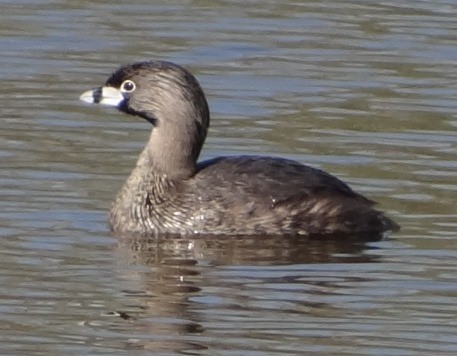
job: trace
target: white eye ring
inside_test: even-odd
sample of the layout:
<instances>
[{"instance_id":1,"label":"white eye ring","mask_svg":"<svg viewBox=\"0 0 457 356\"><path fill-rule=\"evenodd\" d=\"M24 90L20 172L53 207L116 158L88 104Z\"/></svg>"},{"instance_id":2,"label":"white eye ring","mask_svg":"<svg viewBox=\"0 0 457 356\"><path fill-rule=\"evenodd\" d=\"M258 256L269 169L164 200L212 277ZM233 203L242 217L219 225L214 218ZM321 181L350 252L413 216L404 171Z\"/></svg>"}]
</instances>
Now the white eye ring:
<instances>
[{"instance_id":1,"label":"white eye ring","mask_svg":"<svg viewBox=\"0 0 457 356\"><path fill-rule=\"evenodd\" d=\"M121 92L125 92L129 93L134 91L136 88L136 84L131 80L125 80L121 85L120 90Z\"/></svg>"}]
</instances>

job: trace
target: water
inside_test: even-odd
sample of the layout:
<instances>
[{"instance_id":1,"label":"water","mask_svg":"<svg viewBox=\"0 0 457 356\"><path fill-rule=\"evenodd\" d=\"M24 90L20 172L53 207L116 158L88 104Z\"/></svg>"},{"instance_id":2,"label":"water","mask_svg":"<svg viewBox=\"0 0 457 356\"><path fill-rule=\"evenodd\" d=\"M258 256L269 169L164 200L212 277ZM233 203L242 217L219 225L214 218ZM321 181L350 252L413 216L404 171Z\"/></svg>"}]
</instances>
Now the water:
<instances>
[{"instance_id":1,"label":"water","mask_svg":"<svg viewBox=\"0 0 457 356\"><path fill-rule=\"evenodd\" d=\"M132 1L123 6L113 2L28 1L0 1L1 96L0 171L0 282L0 354L50 355L55 354L209 354L232 355L298 354L442 355L457 353L457 239L457 188L456 19L457 7L453 1L320 1L302 3L290 1L214 1L160 2ZM202 157L242 153L279 155L326 169L376 201L402 226L402 231L386 241L371 243L301 241L277 238L251 239L190 239L158 241L122 241L108 235L105 212L131 168L148 135L148 124L106 108L88 107L76 101L82 91L100 85L119 64L152 58L170 60L185 65L196 74L207 94L212 112L212 126Z\"/></svg>"}]
</instances>

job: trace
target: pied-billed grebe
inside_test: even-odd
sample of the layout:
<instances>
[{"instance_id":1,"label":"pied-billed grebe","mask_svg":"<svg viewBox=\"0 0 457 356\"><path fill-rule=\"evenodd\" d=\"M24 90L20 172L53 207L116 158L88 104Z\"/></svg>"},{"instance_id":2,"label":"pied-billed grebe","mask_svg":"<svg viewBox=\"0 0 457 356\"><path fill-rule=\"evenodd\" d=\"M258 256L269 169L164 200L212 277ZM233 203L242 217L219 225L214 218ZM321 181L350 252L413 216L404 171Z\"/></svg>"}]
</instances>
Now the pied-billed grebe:
<instances>
[{"instance_id":1,"label":"pied-billed grebe","mask_svg":"<svg viewBox=\"0 0 457 356\"><path fill-rule=\"evenodd\" d=\"M356 234L362 233L375 234L396 230L398 226L381 212L373 209L373 202L355 192L341 180L323 171L286 159L256 156L221 157L196 163L206 136L210 120L208 105L203 91L196 79L191 73L176 64L160 61L150 61L123 66L110 76L103 87L83 93L80 99L86 102L115 106L121 111L147 120L153 125L149 141L140 155L135 168L119 193L111 209L109 221L111 229L116 233L141 234L146 235L169 234L184 235L197 234L253 235L258 234L311 235Z\"/></svg>"}]
</instances>

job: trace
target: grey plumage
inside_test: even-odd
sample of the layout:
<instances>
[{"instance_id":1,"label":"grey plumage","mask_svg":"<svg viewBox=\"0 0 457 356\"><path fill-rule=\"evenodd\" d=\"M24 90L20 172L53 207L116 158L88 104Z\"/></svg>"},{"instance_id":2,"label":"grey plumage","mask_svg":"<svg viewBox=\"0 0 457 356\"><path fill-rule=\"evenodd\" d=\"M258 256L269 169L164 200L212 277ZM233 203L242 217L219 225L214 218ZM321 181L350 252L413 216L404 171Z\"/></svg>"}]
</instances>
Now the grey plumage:
<instances>
[{"instance_id":1,"label":"grey plumage","mask_svg":"<svg viewBox=\"0 0 457 356\"><path fill-rule=\"evenodd\" d=\"M327 173L286 159L254 156L221 157L196 164L205 139L209 124L209 110L204 93L196 79L184 68L168 62L155 61L139 63L122 67L109 78L104 87L85 93L80 97L84 101L115 105L122 111L148 120L153 126L150 138L127 182L118 194L111 209L109 223L115 233L148 235L165 234L187 235L196 234L257 235L272 234L318 236L338 234L380 234L398 229L398 225L377 210L373 209L373 202L355 192L342 181Z\"/></svg>"}]
</instances>

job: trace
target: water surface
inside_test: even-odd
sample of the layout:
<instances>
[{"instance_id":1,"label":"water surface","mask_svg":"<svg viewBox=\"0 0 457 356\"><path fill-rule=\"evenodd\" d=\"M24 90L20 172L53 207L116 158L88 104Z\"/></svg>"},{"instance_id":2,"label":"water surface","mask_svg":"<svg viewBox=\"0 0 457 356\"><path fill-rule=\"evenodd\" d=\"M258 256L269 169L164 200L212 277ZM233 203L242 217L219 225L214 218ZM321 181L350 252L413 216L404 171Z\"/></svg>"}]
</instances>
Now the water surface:
<instances>
[{"instance_id":1,"label":"water surface","mask_svg":"<svg viewBox=\"0 0 457 356\"><path fill-rule=\"evenodd\" d=\"M190 354L252 355L321 353L325 354L430 355L457 353L457 228L457 134L456 7L453 1L329 1L224 1L150 2L133 0L124 6L111 1L28 1L0 1L1 96L0 183L0 282L0 354L14 354ZM105 219L109 204L131 169L149 133L150 125L107 108L88 107L77 101L81 92L101 84L118 65L145 59L166 59L186 66L197 76L207 94L212 112L212 126L202 157L241 153L279 155L331 171L374 200L403 226L401 232L386 241L365 244L339 241L305 241L267 237L263 238L143 240L119 240L109 235Z\"/></svg>"}]
</instances>

